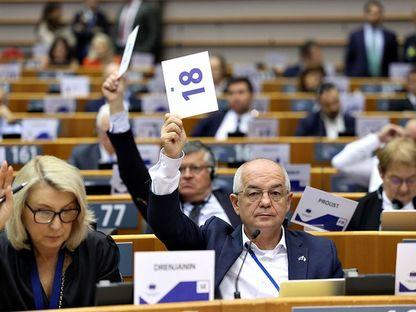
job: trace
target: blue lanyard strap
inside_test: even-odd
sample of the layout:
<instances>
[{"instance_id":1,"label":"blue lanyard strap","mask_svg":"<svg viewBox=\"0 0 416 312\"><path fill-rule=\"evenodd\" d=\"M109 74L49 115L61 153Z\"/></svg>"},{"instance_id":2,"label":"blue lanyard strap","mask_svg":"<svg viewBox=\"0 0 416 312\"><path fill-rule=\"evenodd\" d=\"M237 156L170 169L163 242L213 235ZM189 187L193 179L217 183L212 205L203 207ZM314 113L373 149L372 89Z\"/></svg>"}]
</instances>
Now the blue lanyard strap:
<instances>
[{"instance_id":1,"label":"blue lanyard strap","mask_svg":"<svg viewBox=\"0 0 416 312\"><path fill-rule=\"evenodd\" d=\"M56 309L58 308L60 293L61 282L62 276L63 266L65 255L64 250L59 251L58 261L56 267L53 283L52 293L50 299L49 305L49 309ZM38 271L35 259L31 272L31 284L34 297L35 305L36 310L46 309L45 303L43 299L42 288Z\"/></svg>"},{"instance_id":2,"label":"blue lanyard strap","mask_svg":"<svg viewBox=\"0 0 416 312\"><path fill-rule=\"evenodd\" d=\"M251 256L253 259L257 264L263 272L265 274L276 289L279 293L280 292L280 288L276 281L273 278L267 270L258 259L255 254L251 248L249 248L248 251Z\"/></svg>"}]
</instances>

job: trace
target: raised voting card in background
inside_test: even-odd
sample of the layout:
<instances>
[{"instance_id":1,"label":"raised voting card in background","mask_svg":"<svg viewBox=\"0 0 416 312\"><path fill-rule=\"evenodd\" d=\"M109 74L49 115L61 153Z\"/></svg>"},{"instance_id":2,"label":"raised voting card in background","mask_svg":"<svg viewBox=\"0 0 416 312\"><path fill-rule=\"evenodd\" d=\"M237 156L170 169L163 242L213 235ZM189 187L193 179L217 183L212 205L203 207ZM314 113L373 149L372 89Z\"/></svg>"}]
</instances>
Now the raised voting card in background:
<instances>
[{"instance_id":1,"label":"raised voting card in background","mask_svg":"<svg viewBox=\"0 0 416 312\"><path fill-rule=\"evenodd\" d=\"M121 62L118 73L118 77L121 77L127 70L129 66L132 54L135 44L139 28L139 26L136 26L133 31L129 34L123 54Z\"/></svg>"},{"instance_id":2,"label":"raised voting card in background","mask_svg":"<svg viewBox=\"0 0 416 312\"><path fill-rule=\"evenodd\" d=\"M170 113L179 115L183 118L211 112L218 110L218 106L214 84L210 65L208 52L202 52L162 62L162 67L164 78L167 97L169 105Z\"/></svg>"},{"instance_id":3,"label":"raised voting card in background","mask_svg":"<svg viewBox=\"0 0 416 312\"><path fill-rule=\"evenodd\" d=\"M180 251L158 252L136 252L134 256L134 304L149 304L174 302L214 300L214 276L215 254L214 250L206 250L204 251Z\"/></svg>"},{"instance_id":4,"label":"raised voting card in background","mask_svg":"<svg viewBox=\"0 0 416 312\"><path fill-rule=\"evenodd\" d=\"M344 231L349 223L358 204L358 202L347 199L307 186L295 211L292 217L291 222L306 226L312 229L330 231Z\"/></svg>"}]
</instances>

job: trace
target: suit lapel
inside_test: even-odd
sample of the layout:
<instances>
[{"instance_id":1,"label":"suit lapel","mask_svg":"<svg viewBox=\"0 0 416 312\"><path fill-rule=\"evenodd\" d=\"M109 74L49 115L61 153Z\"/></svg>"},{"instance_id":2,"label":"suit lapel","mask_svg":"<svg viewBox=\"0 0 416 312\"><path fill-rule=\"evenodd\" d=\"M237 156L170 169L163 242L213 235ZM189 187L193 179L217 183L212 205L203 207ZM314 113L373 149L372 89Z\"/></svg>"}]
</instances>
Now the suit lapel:
<instances>
[{"instance_id":1,"label":"suit lapel","mask_svg":"<svg viewBox=\"0 0 416 312\"><path fill-rule=\"evenodd\" d=\"M234 230L232 234L227 236L222 248L217 255L216 259L215 278L215 288L218 288L222 280L226 274L229 269L240 255L243 249L242 244L242 230L241 225Z\"/></svg>"},{"instance_id":2,"label":"suit lapel","mask_svg":"<svg viewBox=\"0 0 416 312\"><path fill-rule=\"evenodd\" d=\"M286 244L287 248L288 258L288 274L289 280L300 279L307 279L308 257L308 249L303 246L302 240L297 237L296 233L285 229Z\"/></svg>"}]
</instances>

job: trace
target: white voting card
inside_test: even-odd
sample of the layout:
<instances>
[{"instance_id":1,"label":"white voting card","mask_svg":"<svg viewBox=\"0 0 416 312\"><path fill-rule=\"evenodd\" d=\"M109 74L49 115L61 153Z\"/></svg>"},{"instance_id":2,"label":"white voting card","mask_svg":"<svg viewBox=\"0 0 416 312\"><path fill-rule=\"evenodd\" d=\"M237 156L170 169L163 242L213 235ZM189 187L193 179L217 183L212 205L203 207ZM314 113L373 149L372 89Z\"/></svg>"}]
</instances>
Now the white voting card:
<instances>
[{"instance_id":1,"label":"white voting card","mask_svg":"<svg viewBox=\"0 0 416 312\"><path fill-rule=\"evenodd\" d=\"M67 98L76 97L85 97L89 96L90 90L90 78L87 76L63 76L60 81L60 91L62 96Z\"/></svg>"},{"instance_id":2,"label":"white voting card","mask_svg":"<svg viewBox=\"0 0 416 312\"><path fill-rule=\"evenodd\" d=\"M41 140L52 140L57 138L58 131L59 121L58 119L22 119L22 132L21 136L22 140L26 141Z\"/></svg>"},{"instance_id":3,"label":"white voting card","mask_svg":"<svg viewBox=\"0 0 416 312\"><path fill-rule=\"evenodd\" d=\"M356 124L355 124L357 136L362 137L370 133L374 133L378 132L382 128L390 123L390 119L385 117L373 117L357 116L356 119Z\"/></svg>"},{"instance_id":4,"label":"white voting card","mask_svg":"<svg viewBox=\"0 0 416 312\"><path fill-rule=\"evenodd\" d=\"M208 51L164 61L162 63L162 67L165 83L165 87L169 105L170 113L179 115L183 118L206 113L218 110L218 104L210 64Z\"/></svg>"},{"instance_id":5,"label":"white voting card","mask_svg":"<svg viewBox=\"0 0 416 312\"><path fill-rule=\"evenodd\" d=\"M349 223L358 204L358 202L334 195L324 191L307 186L295 211L292 217L291 222L306 226L317 230L336 231L344 231Z\"/></svg>"},{"instance_id":6,"label":"white voting card","mask_svg":"<svg viewBox=\"0 0 416 312\"><path fill-rule=\"evenodd\" d=\"M44 112L47 113L62 113L66 112L71 113L76 111L76 100L73 98L67 98L56 96L48 96L44 98Z\"/></svg>"},{"instance_id":7,"label":"white voting card","mask_svg":"<svg viewBox=\"0 0 416 312\"><path fill-rule=\"evenodd\" d=\"M134 304L148 304L172 302L197 301L213 300L214 296L214 280L215 258L215 251L211 250L205 250L203 251L180 251L158 252L136 252L134 255Z\"/></svg>"},{"instance_id":8,"label":"white voting card","mask_svg":"<svg viewBox=\"0 0 416 312\"><path fill-rule=\"evenodd\" d=\"M123 54L121 62L118 73L118 78L120 78L127 70L129 66L131 58L134 48L139 28L139 26L136 26L133 31L129 34Z\"/></svg>"},{"instance_id":9,"label":"white voting card","mask_svg":"<svg viewBox=\"0 0 416 312\"><path fill-rule=\"evenodd\" d=\"M396 272L395 277L395 295L416 295L416 263L415 259L416 253L416 242L403 242L397 244Z\"/></svg>"}]
</instances>

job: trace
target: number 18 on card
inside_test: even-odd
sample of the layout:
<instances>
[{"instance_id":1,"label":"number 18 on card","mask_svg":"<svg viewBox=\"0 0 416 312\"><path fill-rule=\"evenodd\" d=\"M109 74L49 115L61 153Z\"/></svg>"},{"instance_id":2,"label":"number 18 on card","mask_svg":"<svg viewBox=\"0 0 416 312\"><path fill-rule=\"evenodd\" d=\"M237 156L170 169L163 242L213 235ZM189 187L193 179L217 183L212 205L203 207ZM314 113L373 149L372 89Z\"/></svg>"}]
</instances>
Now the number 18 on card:
<instances>
[{"instance_id":1,"label":"number 18 on card","mask_svg":"<svg viewBox=\"0 0 416 312\"><path fill-rule=\"evenodd\" d=\"M178 114L183 117L187 117L214 111L218 110L218 106L216 96L209 59L208 52L203 52L162 62L162 66L164 77L167 96L171 113Z\"/></svg>"}]
</instances>

